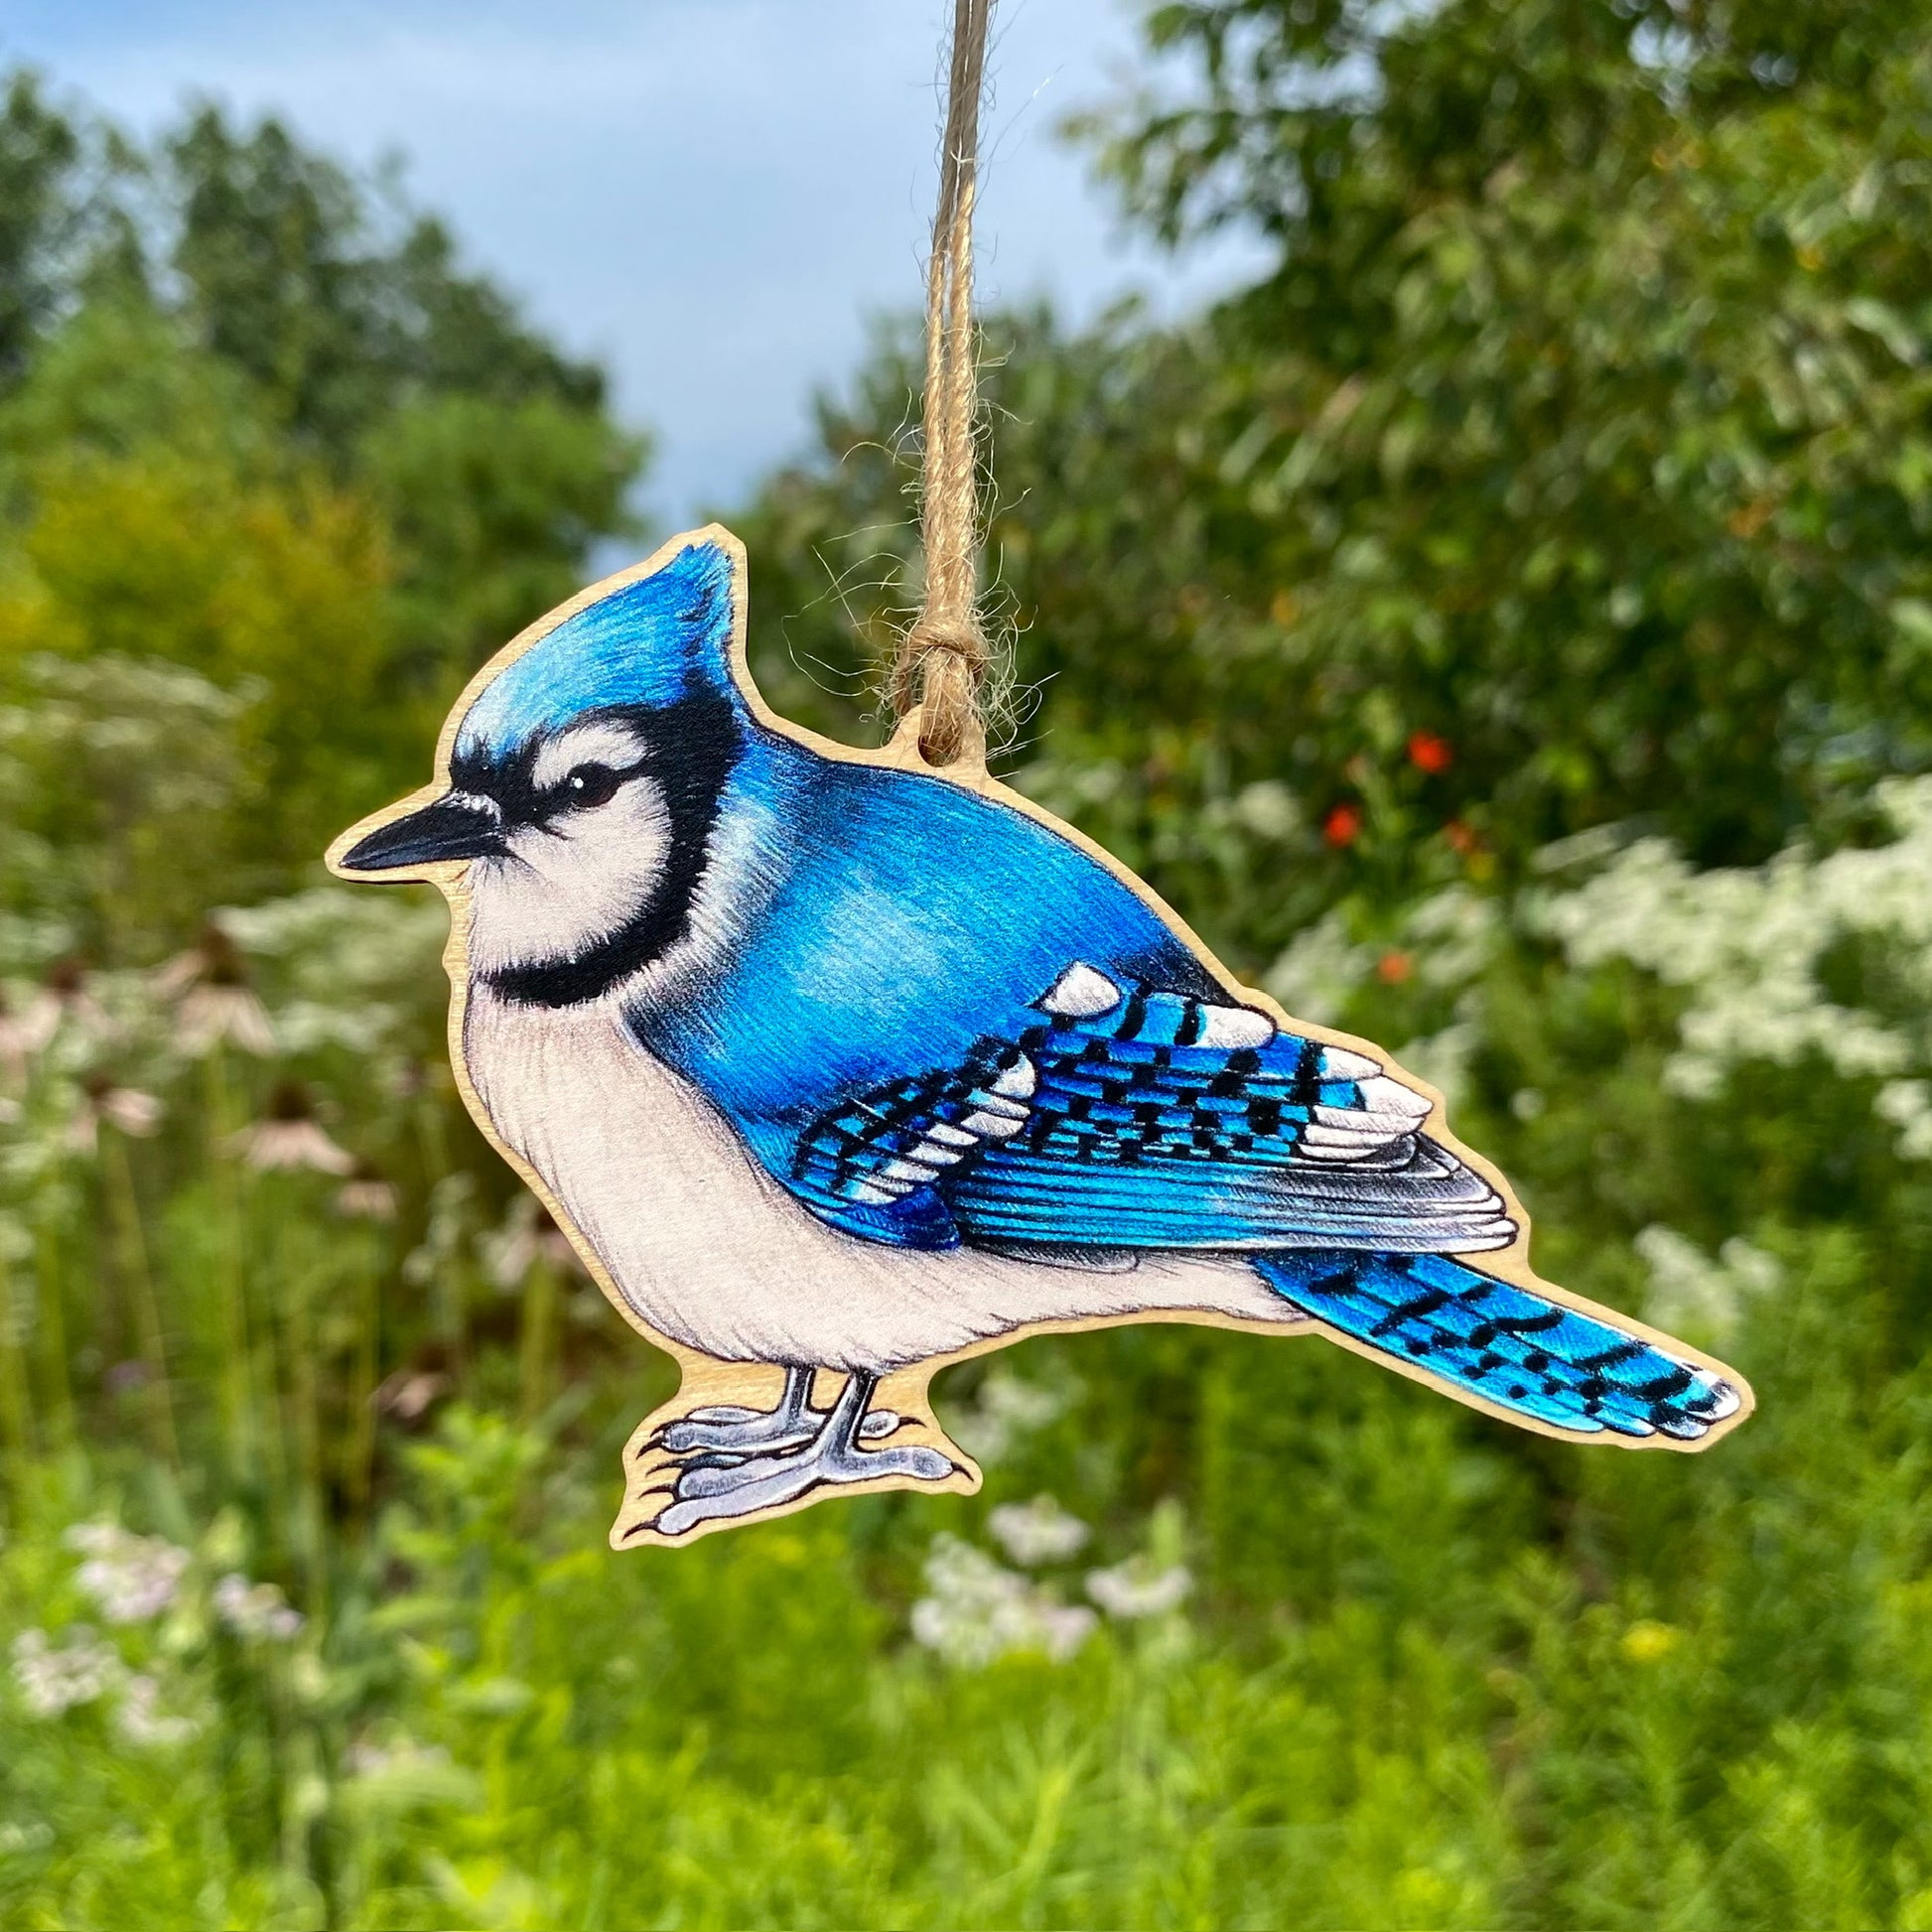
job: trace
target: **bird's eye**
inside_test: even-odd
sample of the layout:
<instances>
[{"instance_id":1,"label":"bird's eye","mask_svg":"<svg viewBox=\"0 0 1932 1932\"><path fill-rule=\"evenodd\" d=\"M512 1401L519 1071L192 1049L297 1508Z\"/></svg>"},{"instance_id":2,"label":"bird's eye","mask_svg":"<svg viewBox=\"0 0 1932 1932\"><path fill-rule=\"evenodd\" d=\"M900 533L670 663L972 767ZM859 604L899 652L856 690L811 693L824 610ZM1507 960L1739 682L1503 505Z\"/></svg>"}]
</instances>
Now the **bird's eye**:
<instances>
[{"instance_id":1,"label":"bird's eye","mask_svg":"<svg viewBox=\"0 0 1932 1932\"><path fill-rule=\"evenodd\" d=\"M562 788L567 804L579 807L596 807L608 802L617 792L622 781L622 774L608 765L592 762L574 767L564 779Z\"/></svg>"}]
</instances>

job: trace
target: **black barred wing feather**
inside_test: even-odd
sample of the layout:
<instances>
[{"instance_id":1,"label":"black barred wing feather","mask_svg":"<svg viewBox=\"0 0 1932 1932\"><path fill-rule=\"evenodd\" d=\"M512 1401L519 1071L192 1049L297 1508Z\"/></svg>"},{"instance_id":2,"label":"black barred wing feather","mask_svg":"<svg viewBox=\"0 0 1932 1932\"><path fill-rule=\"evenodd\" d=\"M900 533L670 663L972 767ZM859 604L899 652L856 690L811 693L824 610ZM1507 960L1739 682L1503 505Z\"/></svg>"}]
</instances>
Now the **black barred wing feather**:
<instances>
[{"instance_id":1,"label":"black barred wing feather","mask_svg":"<svg viewBox=\"0 0 1932 1932\"><path fill-rule=\"evenodd\" d=\"M1280 1033L1263 1013L1119 983L1089 965L1075 964L1038 1001L1039 1020L1009 1040L983 1039L963 1067L923 1074L867 1094L817 1122L799 1145L793 1186L822 1213L862 1234L926 1246L966 1241L1019 1248L1234 1250L1361 1245L1397 1252L1475 1251L1507 1245L1516 1231L1493 1187L1421 1132L1430 1104L1362 1053Z\"/></svg>"},{"instance_id":2,"label":"black barred wing feather","mask_svg":"<svg viewBox=\"0 0 1932 1932\"><path fill-rule=\"evenodd\" d=\"M945 1196L965 1163L1022 1131L1028 1123L1038 1078L1034 1063L1016 1047L985 1039L961 1067L922 1074L861 1094L814 1122L799 1144L791 1175L791 1188L825 1219L867 1238L921 1248L958 1246L961 1236Z\"/></svg>"},{"instance_id":3,"label":"black barred wing feather","mask_svg":"<svg viewBox=\"0 0 1932 1932\"><path fill-rule=\"evenodd\" d=\"M1334 1328L1461 1392L1565 1433L1696 1441L1738 1410L1741 1398L1724 1377L1664 1350L1649 1338L1446 1257L1305 1252L1257 1260L1259 1271L1286 1298Z\"/></svg>"}]
</instances>

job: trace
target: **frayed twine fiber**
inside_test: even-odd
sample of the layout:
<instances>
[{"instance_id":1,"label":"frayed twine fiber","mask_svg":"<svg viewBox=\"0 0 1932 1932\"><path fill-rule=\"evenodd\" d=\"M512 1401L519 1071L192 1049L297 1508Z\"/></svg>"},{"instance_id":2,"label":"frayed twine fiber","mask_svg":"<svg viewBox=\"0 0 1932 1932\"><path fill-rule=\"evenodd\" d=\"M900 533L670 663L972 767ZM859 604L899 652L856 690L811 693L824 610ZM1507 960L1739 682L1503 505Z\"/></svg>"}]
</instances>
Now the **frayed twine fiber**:
<instances>
[{"instance_id":1,"label":"frayed twine fiber","mask_svg":"<svg viewBox=\"0 0 1932 1932\"><path fill-rule=\"evenodd\" d=\"M980 537L976 437L978 411L977 350L972 315L972 222L977 187L979 129L988 31L994 0L955 0L939 189L927 282L921 536L924 555L924 593L921 611L902 637L889 678L888 700L897 719L920 707L919 753L928 764L948 765L968 753L982 753L986 741L979 696L991 658L979 606Z\"/></svg>"}]
</instances>

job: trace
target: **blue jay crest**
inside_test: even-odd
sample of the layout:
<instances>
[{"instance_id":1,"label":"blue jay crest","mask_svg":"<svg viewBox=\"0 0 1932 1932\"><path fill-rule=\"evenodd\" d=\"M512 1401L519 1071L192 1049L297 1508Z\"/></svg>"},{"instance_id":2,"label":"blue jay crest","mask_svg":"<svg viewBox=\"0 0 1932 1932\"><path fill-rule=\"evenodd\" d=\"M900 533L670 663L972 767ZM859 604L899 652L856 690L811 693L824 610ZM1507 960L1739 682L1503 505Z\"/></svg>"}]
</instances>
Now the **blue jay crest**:
<instances>
[{"instance_id":1,"label":"blue jay crest","mask_svg":"<svg viewBox=\"0 0 1932 1932\"><path fill-rule=\"evenodd\" d=\"M773 715L748 673L744 548L715 525L677 539L530 626L474 679L444 726L433 783L345 833L328 857L345 879L434 882L450 899L451 1047L466 1100L483 1131L553 1213L618 1311L682 1365L682 1388L628 1443L615 1547L674 1543L843 1493L898 1487L975 1491L980 1472L934 1422L927 1387L936 1368L1029 1334L1159 1318L1323 1337L1494 1416L1575 1442L1692 1450L1715 1441L1750 1410L1743 1379L1671 1338L1540 1282L1529 1267L1527 1221L1502 1176L1448 1132L1441 1097L1369 1042L1298 1022L1235 981L1151 892L1080 835L966 761L936 772L918 759L916 717L878 753L829 743Z\"/></svg>"}]
</instances>

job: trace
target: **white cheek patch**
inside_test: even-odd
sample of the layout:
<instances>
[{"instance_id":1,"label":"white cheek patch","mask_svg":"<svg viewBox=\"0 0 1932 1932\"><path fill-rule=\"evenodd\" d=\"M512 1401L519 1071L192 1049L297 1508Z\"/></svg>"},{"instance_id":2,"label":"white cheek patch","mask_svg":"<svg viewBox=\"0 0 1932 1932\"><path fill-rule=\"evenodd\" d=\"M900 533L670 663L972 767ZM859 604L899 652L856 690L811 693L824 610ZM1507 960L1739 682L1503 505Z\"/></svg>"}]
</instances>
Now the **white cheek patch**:
<instances>
[{"instance_id":1,"label":"white cheek patch","mask_svg":"<svg viewBox=\"0 0 1932 1932\"><path fill-rule=\"evenodd\" d=\"M541 747L533 765L532 782L538 791L548 791L561 783L575 767L591 762L621 769L635 765L648 750L646 739L635 729L613 719L576 726Z\"/></svg>"},{"instance_id":2,"label":"white cheek patch","mask_svg":"<svg viewBox=\"0 0 1932 1932\"><path fill-rule=\"evenodd\" d=\"M574 959L617 934L650 903L669 855L670 818L661 790L650 778L631 778L605 806L562 814L547 828L521 828L509 835L507 856L478 861L470 870L471 906L470 951L472 968L485 973L556 964Z\"/></svg>"}]
</instances>

